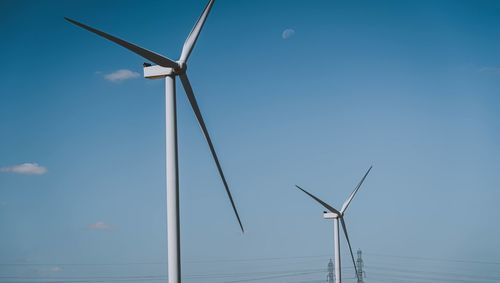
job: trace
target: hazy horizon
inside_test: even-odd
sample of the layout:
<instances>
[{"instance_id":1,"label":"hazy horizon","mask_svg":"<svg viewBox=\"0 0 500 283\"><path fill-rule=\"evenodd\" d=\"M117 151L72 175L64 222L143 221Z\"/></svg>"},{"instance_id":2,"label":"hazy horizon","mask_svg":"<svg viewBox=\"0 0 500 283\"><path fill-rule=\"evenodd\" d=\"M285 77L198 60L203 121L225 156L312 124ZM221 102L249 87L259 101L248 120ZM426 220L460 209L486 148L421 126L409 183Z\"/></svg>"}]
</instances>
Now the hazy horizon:
<instances>
[{"instance_id":1,"label":"hazy horizon","mask_svg":"<svg viewBox=\"0 0 500 283\"><path fill-rule=\"evenodd\" d=\"M500 282L499 168L500 156L500 2L490 1L262 1L231 1L217 0L190 58L188 73L245 228L242 235L205 141L179 82L177 80L182 264L183 282L325 282L327 262L333 255L333 224L322 217L323 208L294 187L299 185L339 209L371 164L373 169L345 215L353 250L362 249L367 282ZM0 282L166 282L164 82L143 79L142 66L144 59L93 34L67 23L63 17L70 17L177 60L184 41L207 1L81 1L4 1L0 2L1 68L0 107ZM355 282L353 268L342 237L342 262L345 282Z\"/></svg>"}]
</instances>

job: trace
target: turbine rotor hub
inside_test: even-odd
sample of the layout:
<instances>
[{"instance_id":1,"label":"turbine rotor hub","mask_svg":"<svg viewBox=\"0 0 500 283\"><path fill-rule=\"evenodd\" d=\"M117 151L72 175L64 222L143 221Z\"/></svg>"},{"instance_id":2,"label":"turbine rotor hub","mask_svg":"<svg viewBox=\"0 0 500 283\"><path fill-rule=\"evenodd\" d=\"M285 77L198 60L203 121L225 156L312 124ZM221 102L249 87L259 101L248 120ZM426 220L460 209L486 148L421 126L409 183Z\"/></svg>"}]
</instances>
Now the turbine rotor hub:
<instances>
[{"instance_id":1,"label":"turbine rotor hub","mask_svg":"<svg viewBox=\"0 0 500 283\"><path fill-rule=\"evenodd\" d=\"M187 65L186 62L182 61L178 61L177 64L178 62L178 67L174 69L174 73L177 75L183 74L185 73L187 69Z\"/></svg>"}]
</instances>

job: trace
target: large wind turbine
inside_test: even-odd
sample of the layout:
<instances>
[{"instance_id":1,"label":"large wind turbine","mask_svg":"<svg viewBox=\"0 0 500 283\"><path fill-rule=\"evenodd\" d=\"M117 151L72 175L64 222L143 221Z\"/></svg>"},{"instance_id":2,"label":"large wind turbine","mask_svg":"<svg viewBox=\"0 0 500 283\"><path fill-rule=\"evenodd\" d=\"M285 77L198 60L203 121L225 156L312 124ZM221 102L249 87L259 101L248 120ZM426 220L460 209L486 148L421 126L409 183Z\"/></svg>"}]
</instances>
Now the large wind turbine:
<instances>
[{"instance_id":1,"label":"large wind turbine","mask_svg":"<svg viewBox=\"0 0 500 283\"><path fill-rule=\"evenodd\" d=\"M208 132L186 72L188 59L193 49L215 0L210 0L184 43L179 60L174 61L164 56L123 40L114 36L81 23L71 19L65 18L69 22L96 34L121 46L156 64L144 63L144 77L150 79L165 79L166 127L166 172L167 218L168 264L168 283L181 283L180 248L179 213L178 178L178 159L177 136L176 105L176 96L175 77L180 77L181 82L210 149L212 155L242 232L245 232L215 150Z\"/></svg>"},{"instance_id":2,"label":"large wind turbine","mask_svg":"<svg viewBox=\"0 0 500 283\"><path fill-rule=\"evenodd\" d=\"M331 206L315 196L300 187L296 185L297 188L301 190L319 203L329 211L324 213L324 219L334 219L334 242L335 264L335 283L341 283L341 273L340 250L340 243L339 222L341 223L348 245L351 256L354 266L356 276L358 276L357 268L351 246L347 231L347 228L344 219L344 215L346 210L372 168L371 165L365 174L354 190L350 195L343 205L340 211L337 210Z\"/></svg>"}]
</instances>

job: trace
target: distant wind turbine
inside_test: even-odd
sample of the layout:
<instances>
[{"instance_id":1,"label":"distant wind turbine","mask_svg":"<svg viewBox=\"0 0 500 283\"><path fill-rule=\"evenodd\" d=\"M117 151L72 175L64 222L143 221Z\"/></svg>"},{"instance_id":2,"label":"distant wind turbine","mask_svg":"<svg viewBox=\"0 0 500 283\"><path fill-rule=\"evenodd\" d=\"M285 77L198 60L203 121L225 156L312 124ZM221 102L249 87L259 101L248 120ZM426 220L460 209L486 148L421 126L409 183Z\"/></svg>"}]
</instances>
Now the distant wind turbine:
<instances>
[{"instance_id":1,"label":"distant wind turbine","mask_svg":"<svg viewBox=\"0 0 500 283\"><path fill-rule=\"evenodd\" d=\"M351 202L367 176L373 167L371 165L365 174L354 190L350 195L343 205L340 211L337 210L331 206L315 196L300 187L296 185L297 188L301 190L319 203L329 211L324 213L324 219L334 219L334 242L335 264L335 283L341 283L341 272L340 249L340 244L339 223L340 220L348 245L351 256L354 266L356 276L358 276L357 269L353 253L348 235L347 228L344 219L344 215L347 208Z\"/></svg>"},{"instance_id":2,"label":"distant wind turbine","mask_svg":"<svg viewBox=\"0 0 500 283\"><path fill-rule=\"evenodd\" d=\"M243 226L238 213L228 185L215 150L204 121L186 72L188 59L193 49L215 0L210 0L184 43L179 60L174 61L162 55L128 42L109 34L68 18L64 18L71 23L96 34L121 46L156 64L144 63L144 77L150 79L165 79L166 127L166 180L167 202L167 230L168 252L168 283L181 283L180 248L179 213L178 178L178 159L177 136L176 105L176 98L175 77L179 76L189 101L207 142L234 212L242 232L244 232Z\"/></svg>"}]
</instances>

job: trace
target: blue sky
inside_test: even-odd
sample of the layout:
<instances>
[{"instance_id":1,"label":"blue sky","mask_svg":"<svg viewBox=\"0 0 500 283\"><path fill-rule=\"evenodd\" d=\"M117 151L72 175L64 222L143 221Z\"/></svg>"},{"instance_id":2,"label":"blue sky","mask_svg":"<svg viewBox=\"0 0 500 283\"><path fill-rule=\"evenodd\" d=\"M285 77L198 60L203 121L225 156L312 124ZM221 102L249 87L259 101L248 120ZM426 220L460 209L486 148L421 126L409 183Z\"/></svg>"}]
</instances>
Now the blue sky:
<instances>
[{"instance_id":1,"label":"blue sky","mask_svg":"<svg viewBox=\"0 0 500 283\"><path fill-rule=\"evenodd\" d=\"M363 249L368 282L442 282L448 280L467 282L498 282L500 275L499 179L500 104L500 5L494 1L218 1L215 5L189 62L190 78L247 232L241 234L206 144L181 88L178 101L182 256L185 282L226 282L263 278L252 282L315 282L326 277L324 270L333 251L331 223L322 219L322 208L293 187L297 183L338 208L371 164L375 166L345 217L354 249ZM142 58L62 20L65 15L176 59L186 36L205 5L204 1L7 1L0 2L1 67L0 105L0 282L53 278L60 280L95 280L99 276L118 280L161 281L166 272L166 243L164 175L164 111L163 82L142 79ZM345 272L352 272L345 248L343 252Z\"/></svg>"}]
</instances>

